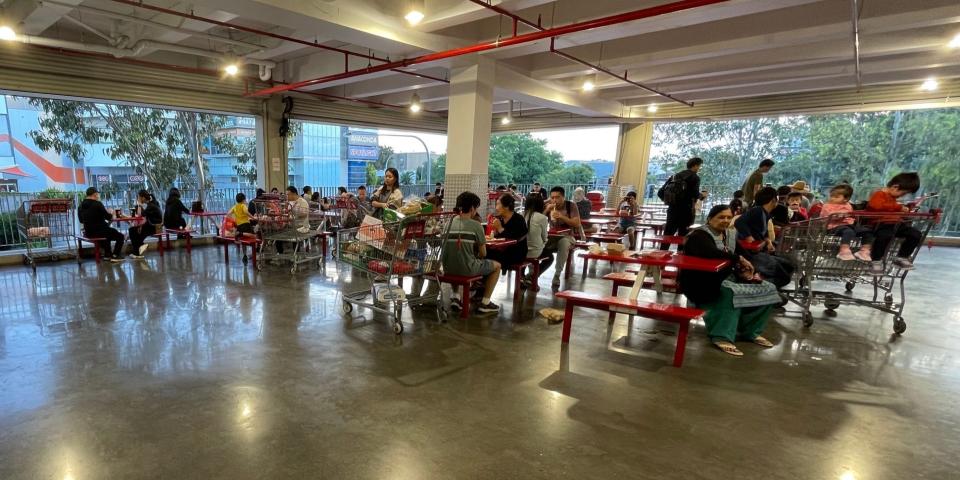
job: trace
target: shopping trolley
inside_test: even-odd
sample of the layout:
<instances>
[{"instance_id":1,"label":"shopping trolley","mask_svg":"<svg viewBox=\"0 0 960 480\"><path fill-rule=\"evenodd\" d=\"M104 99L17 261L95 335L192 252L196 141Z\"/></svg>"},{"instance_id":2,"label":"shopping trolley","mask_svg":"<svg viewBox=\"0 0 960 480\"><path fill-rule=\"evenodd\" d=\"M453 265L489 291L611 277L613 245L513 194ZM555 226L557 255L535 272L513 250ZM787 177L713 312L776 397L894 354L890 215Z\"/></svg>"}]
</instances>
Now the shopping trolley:
<instances>
[{"instance_id":1,"label":"shopping trolley","mask_svg":"<svg viewBox=\"0 0 960 480\"><path fill-rule=\"evenodd\" d=\"M387 223L374 222L369 220L359 227L341 229L338 233L337 252L338 266L350 266L354 272L365 278L368 285L364 289L342 293L344 313L349 314L353 311L353 305L362 306L391 316L394 332L400 334L403 330L401 319L403 304L412 306L438 302L440 294L439 282L436 278L440 268L440 255L453 213L438 213L409 216L397 222ZM410 294L404 291L403 277L414 278ZM422 288L424 280L434 282L437 288Z\"/></svg>"},{"instance_id":2,"label":"shopping trolley","mask_svg":"<svg viewBox=\"0 0 960 480\"><path fill-rule=\"evenodd\" d=\"M25 242L26 250L24 257L24 263L31 266L35 273L37 260L44 259L55 261L61 258L72 258L77 254L72 245L76 235L75 224L75 211L73 199L36 199L24 201L18 212L18 229Z\"/></svg>"},{"instance_id":3,"label":"shopping trolley","mask_svg":"<svg viewBox=\"0 0 960 480\"><path fill-rule=\"evenodd\" d=\"M288 202L267 201L262 207L258 205L257 230L260 236L258 270L262 270L265 263L289 263L291 275L297 272L299 265L316 263L319 268L323 265L323 254L317 243L317 239L322 236L324 222L320 221L313 227L313 216L309 210L299 211Z\"/></svg>"},{"instance_id":4,"label":"shopping trolley","mask_svg":"<svg viewBox=\"0 0 960 480\"><path fill-rule=\"evenodd\" d=\"M793 287L781 290L784 299L801 307L803 324L807 327L813 325L812 305L822 303L831 315L842 305L861 305L894 315L893 331L900 335L907 329L903 311L906 301L905 280L911 270L901 268L893 261L904 239L895 236L888 245L883 257L874 262L876 267L871 268L871 262L856 260L840 260L837 256L840 246L840 237L831 233L827 226L848 219L853 219L852 226L861 226L872 231L878 226L895 229L910 227L917 229L921 236L919 244L907 258L912 262L926 243L927 234L940 222L940 210L934 209L925 213L856 212L847 214L837 214L783 226L778 237L777 254L791 258L796 264ZM844 293L819 288L825 286L823 282L843 283ZM872 292L859 296L854 294L855 287L862 284L872 287ZM849 245L855 252L860 246L861 236Z\"/></svg>"}]
</instances>

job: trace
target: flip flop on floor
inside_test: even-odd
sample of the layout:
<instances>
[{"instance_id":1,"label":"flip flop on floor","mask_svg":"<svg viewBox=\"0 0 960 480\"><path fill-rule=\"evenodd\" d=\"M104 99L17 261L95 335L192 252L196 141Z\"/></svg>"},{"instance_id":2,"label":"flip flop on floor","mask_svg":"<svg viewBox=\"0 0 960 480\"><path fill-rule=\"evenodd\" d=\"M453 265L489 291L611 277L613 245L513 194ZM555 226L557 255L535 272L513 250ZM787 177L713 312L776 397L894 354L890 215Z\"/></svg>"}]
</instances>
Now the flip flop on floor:
<instances>
[{"instance_id":1,"label":"flip flop on floor","mask_svg":"<svg viewBox=\"0 0 960 480\"><path fill-rule=\"evenodd\" d=\"M769 348L774 346L774 344L768 340L761 336L757 336L751 341L754 343L762 347Z\"/></svg>"},{"instance_id":2,"label":"flip flop on floor","mask_svg":"<svg viewBox=\"0 0 960 480\"><path fill-rule=\"evenodd\" d=\"M712 343L725 353L733 356L740 357L744 355L734 344L727 341L716 341Z\"/></svg>"}]
</instances>

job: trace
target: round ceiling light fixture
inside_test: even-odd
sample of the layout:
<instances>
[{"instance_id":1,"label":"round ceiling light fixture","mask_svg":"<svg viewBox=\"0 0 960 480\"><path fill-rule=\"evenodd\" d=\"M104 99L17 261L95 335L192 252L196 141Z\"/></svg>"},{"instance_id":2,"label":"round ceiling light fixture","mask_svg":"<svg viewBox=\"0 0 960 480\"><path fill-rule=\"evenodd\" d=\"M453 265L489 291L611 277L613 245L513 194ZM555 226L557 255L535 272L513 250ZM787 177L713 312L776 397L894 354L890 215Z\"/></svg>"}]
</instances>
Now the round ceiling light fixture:
<instances>
[{"instance_id":1,"label":"round ceiling light fixture","mask_svg":"<svg viewBox=\"0 0 960 480\"><path fill-rule=\"evenodd\" d=\"M925 91L929 91L931 92L937 90L939 85L936 79L932 78L928 78L922 83L920 88Z\"/></svg>"}]
</instances>

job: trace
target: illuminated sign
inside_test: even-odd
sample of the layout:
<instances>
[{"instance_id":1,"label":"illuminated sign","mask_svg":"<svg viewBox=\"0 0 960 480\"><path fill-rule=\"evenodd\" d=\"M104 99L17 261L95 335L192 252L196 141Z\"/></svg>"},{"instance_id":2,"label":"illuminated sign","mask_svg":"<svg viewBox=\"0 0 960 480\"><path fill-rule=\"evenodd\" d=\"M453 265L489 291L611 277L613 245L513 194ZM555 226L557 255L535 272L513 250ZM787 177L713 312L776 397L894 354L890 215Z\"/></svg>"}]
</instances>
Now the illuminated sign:
<instances>
[{"instance_id":1,"label":"illuminated sign","mask_svg":"<svg viewBox=\"0 0 960 480\"><path fill-rule=\"evenodd\" d=\"M128 178L128 183L143 183L145 179L143 175L129 175Z\"/></svg>"},{"instance_id":2,"label":"illuminated sign","mask_svg":"<svg viewBox=\"0 0 960 480\"><path fill-rule=\"evenodd\" d=\"M379 158L379 148L375 146L358 146L350 145L348 148L347 157L348 159L369 160L375 160Z\"/></svg>"},{"instance_id":3,"label":"illuminated sign","mask_svg":"<svg viewBox=\"0 0 960 480\"><path fill-rule=\"evenodd\" d=\"M347 143L352 146L371 146L375 147L379 145L377 134L372 132L350 132L347 136Z\"/></svg>"},{"instance_id":4,"label":"illuminated sign","mask_svg":"<svg viewBox=\"0 0 960 480\"><path fill-rule=\"evenodd\" d=\"M99 183L109 183L110 181L110 175L97 175L96 178L96 182Z\"/></svg>"}]
</instances>

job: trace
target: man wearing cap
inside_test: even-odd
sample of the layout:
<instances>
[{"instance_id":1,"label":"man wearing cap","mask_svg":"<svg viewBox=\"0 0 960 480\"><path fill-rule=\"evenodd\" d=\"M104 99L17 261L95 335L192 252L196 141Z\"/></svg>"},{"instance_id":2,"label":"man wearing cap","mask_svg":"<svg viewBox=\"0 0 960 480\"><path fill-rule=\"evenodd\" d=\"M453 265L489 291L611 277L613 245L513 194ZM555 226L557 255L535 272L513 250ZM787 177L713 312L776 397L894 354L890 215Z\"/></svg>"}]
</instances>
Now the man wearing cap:
<instances>
[{"instance_id":1,"label":"man wearing cap","mask_svg":"<svg viewBox=\"0 0 960 480\"><path fill-rule=\"evenodd\" d=\"M103 246L106 257L113 263L118 263L123 261L121 254L124 242L124 235L110 226L113 219L113 211L106 209L100 201L100 195L96 187L89 187L86 191L86 197L81 203L78 209L78 218L83 227L85 238L104 238L106 242ZM110 246L111 241L115 243L111 255Z\"/></svg>"}]
</instances>

